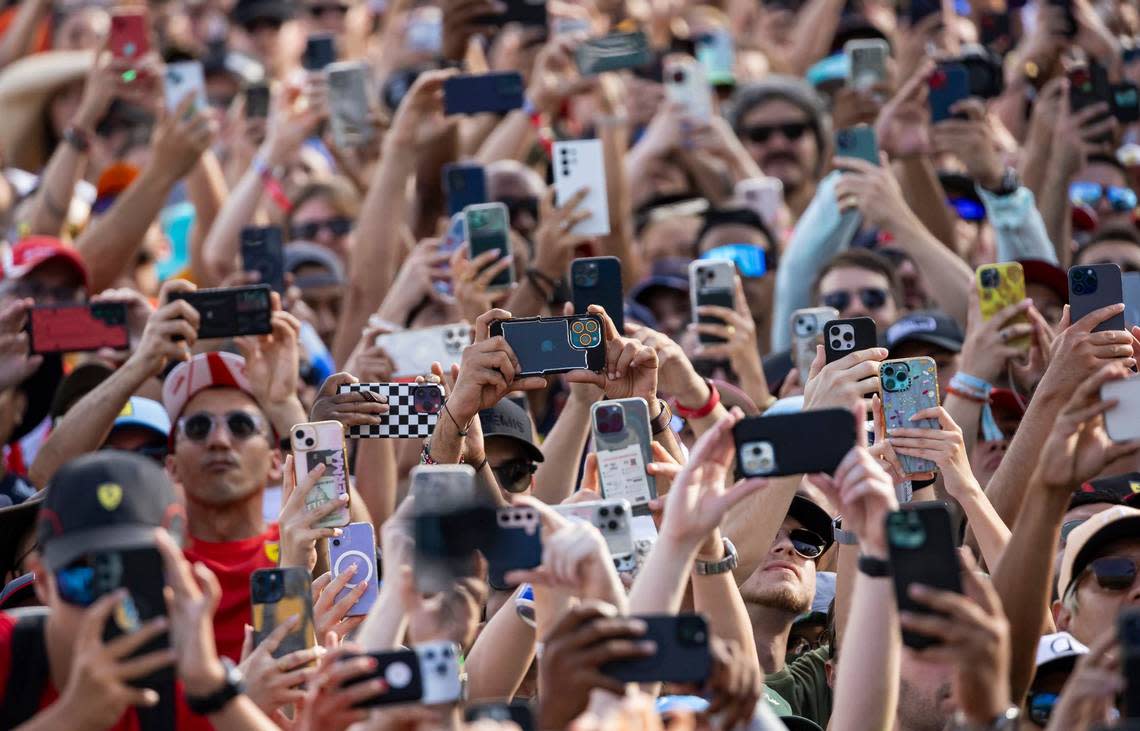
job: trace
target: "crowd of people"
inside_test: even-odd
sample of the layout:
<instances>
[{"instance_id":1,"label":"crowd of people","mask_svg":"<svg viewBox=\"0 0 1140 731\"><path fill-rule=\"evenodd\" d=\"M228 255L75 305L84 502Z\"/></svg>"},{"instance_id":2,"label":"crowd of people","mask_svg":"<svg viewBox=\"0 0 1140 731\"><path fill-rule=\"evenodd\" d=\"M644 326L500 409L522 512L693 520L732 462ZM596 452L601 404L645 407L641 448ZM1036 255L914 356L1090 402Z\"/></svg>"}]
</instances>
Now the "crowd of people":
<instances>
[{"instance_id":1,"label":"crowd of people","mask_svg":"<svg viewBox=\"0 0 1140 731\"><path fill-rule=\"evenodd\" d=\"M0 10L0 659L0 729L288 729L294 731L483 727L631 731L678 728L902 731L1131 728L1140 723L1140 435L1134 378L1140 346L1140 7L1132 0L389 0L16 0ZM508 341L503 321L577 315L600 324L601 367L535 374ZM515 551L468 560L484 525L474 512L434 515L449 528L431 537L422 476L449 476L497 514L537 520L540 551L529 564ZM765 420L841 410L856 428L786 436L780 447L808 462L842 444L838 462L812 474L740 473L736 434ZM616 555L608 533L555 507L612 500L617 477L654 490L632 508L633 554ZM604 460L597 403L645 403L648 428L630 465ZM335 467L301 463L296 426L331 423L344 437L344 496L321 493ZM430 429L367 439L405 405L358 384L438 385L443 399L411 409ZM937 372L921 409L900 415L883 363L924 358ZM567 192L553 152L569 140L599 140L595 188ZM241 330L242 305L215 308L195 292L270 284L265 328ZM930 539L904 567L891 520L947 514L947 546ZM499 249L479 248L459 201L503 204L509 225ZM458 101L459 81L515 71L523 81L517 104L479 112L489 85ZM347 136L329 61L364 78L364 126ZM587 50L621 32L644 58L589 71ZM822 331L833 321L873 323L874 340L834 354ZM616 261L620 276L583 303L572 265ZM727 300L703 300L694 263L732 261ZM436 361L407 372L416 331L429 340L451 325ZM367 535L362 564L341 571L340 545ZM253 267L251 230L284 244ZM986 271L1014 278L1014 296L994 302ZM1100 272L1104 298L1086 306L1087 273ZM433 555L436 540L467 545L463 557ZM409 690L407 657L423 659L419 691ZM445 172L459 170L484 191L459 190ZM125 340L68 350L104 330ZM200 68L197 88L170 72ZM268 600L258 580L285 581ZM660 626L685 628L675 648ZM604 233L581 233L605 213Z\"/></svg>"}]
</instances>

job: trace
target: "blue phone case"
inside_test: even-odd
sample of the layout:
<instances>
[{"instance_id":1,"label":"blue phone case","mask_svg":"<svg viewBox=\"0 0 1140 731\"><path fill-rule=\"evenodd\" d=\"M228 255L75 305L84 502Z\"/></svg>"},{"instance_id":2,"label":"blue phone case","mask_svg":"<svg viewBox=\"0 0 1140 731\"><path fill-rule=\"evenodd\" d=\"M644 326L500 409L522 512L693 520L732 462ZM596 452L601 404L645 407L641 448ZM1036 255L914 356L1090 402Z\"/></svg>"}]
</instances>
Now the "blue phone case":
<instances>
[{"instance_id":1,"label":"blue phone case","mask_svg":"<svg viewBox=\"0 0 1140 731\"><path fill-rule=\"evenodd\" d=\"M862 159L874 165L879 165L879 152L876 135L873 128L867 125L858 125L858 126L842 129L836 132L836 156Z\"/></svg>"},{"instance_id":2,"label":"blue phone case","mask_svg":"<svg viewBox=\"0 0 1140 731\"><path fill-rule=\"evenodd\" d=\"M969 97L969 77L967 69L960 64L952 63L940 65L929 80L929 94L928 99L931 111L931 122L936 123L947 119L954 118L950 108L959 101Z\"/></svg>"},{"instance_id":3,"label":"blue phone case","mask_svg":"<svg viewBox=\"0 0 1140 731\"><path fill-rule=\"evenodd\" d=\"M505 578L505 574L514 570L535 568L542 563L542 547L539 516L532 508L510 506L497 509L497 529L493 540L483 551L488 564L488 582L491 587L498 590L505 590L511 588Z\"/></svg>"},{"instance_id":4,"label":"blue phone case","mask_svg":"<svg viewBox=\"0 0 1140 731\"><path fill-rule=\"evenodd\" d=\"M486 74L453 76L445 80L443 85L444 97L444 114L449 115L458 114L503 113L524 107L524 85L522 77L518 72L495 72Z\"/></svg>"},{"instance_id":5,"label":"blue phone case","mask_svg":"<svg viewBox=\"0 0 1140 731\"><path fill-rule=\"evenodd\" d=\"M453 163L444 166L442 180L448 207L448 216L454 216L468 206L487 202L486 172L483 166L470 163Z\"/></svg>"}]
</instances>

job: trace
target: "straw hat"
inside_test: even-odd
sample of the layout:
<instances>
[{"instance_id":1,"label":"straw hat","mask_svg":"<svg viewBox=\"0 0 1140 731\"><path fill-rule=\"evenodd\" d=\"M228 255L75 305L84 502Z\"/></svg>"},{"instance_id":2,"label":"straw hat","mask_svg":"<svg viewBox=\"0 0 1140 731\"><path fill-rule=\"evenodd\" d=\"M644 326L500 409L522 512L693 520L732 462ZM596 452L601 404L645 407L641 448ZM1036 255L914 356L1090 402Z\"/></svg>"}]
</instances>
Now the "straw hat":
<instances>
[{"instance_id":1,"label":"straw hat","mask_svg":"<svg viewBox=\"0 0 1140 731\"><path fill-rule=\"evenodd\" d=\"M47 138L44 126L45 111L52 97L61 89L71 83L83 80L95 59L92 51L51 51L26 57L6 67L0 74L0 143L7 164L29 171L40 171L52 153L47 148Z\"/></svg>"}]
</instances>

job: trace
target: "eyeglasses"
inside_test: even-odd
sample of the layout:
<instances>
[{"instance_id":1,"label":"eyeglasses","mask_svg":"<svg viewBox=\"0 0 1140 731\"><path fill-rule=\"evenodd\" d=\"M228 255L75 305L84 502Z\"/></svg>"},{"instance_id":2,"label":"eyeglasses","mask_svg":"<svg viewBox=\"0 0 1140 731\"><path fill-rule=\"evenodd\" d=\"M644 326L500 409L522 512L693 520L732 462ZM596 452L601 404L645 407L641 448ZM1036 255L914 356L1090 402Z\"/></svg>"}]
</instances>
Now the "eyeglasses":
<instances>
[{"instance_id":1,"label":"eyeglasses","mask_svg":"<svg viewBox=\"0 0 1140 731\"><path fill-rule=\"evenodd\" d=\"M249 34L253 35L263 30L279 31L283 24L283 20L273 17L253 18L243 26L245 31Z\"/></svg>"},{"instance_id":2,"label":"eyeglasses","mask_svg":"<svg viewBox=\"0 0 1140 731\"><path fill-rule=\"evenodd\" d=\"M1138 200L1136 192L1127 187L1119 186L1103 186L1098 183L1083 181L1078 181L1070 184L1069 193L1071 201L1075 204L1084 204L1094 208L1105 197L1114 211L1129 211L1137 208Z\"/></svg>"},{"instance_id":3,"label":"eyeglasses","mask_svg":"<svg viewBox=\"0 0 1140 731\"><path fill-rule=\"evenodd\" d=\"M83 563L78 562L58 570L55 574L57 591L61 599L70 604L81 607L91 606L97 598L95 583L95 567L88 564L84 559Z\"/></svg>"},{"instance_id":4,"label":"eyeglasses","mask_svg":"<svg viewBox=\"0 0 1140 731\"><path fill-rule=\"evenodd\" d=\"M1129 589L1135 581L1137 573L1137 561L1130 557L1116 556L1097 558L1082 570L1081 576L1091 571L1100 587L1107 591L1117 592ZM1072 585L1076 587L1076 581Z\"/></svg>"},{"instance_id":5,"label":"eyeglasses","mask_svg":"<svg viewBox=\"0 0 1140 731\"><path fill-rule=\"evenodd\" d=\"M291 230L293 238L309 240L315 239L322 230L327 230L335 236L342 236L347 234L352 230L353 222L351 218L340 216L327 219L310 221L292 225Z\"/></svg>"},{"instance_id":6,"label":"eyeglasses","mask_svg":"<svg viewBox=\"0 0 1140 731\"><path fill-rule=\"evenodd\" d=\"M876 310L881 308L886 304L889 294L887 290L880 288L862 288L855 292L841 290L820 294L823 305L834 308L842 313L851 305L853 296L857 294L864 308L868 310Z\"/></svg>"},{"instance_id":7,"label":"eyeglasses","mask_svg":"<svg viewBox=\"0 0 1140 731\"><path fill-rule=\"evenodd\" d=\"M531 479L537 468L536 463L526 460L511 460L497 466L492 466L492 470L501 488L511 493L521 493L529 487Z\"/></svg>"},{"instance_id":8,"label":"eyeglasses","mask_svg":"<svg viewBox=\"0 0 1140 731\"><path fill-rule=\"evenodd\" d=\"M772 125L755 125L741 129L741 136L751 142L761 144L767 143L773 135L778 132L786 139L791 142L797 141L811 127L805 122L794 122Z\"/></svg>"},{"instance_id":9,"label":"eyeglasses","mask_svg":"<svg viewBox=\"0 0 1140 731\"><path fill-rule=\"evenodd\" d=\"M314 18L320 18L327 14L346 15L349 8L345 5L332 3L330 4L317 4L308 6L306 9L309 15Z\"/></svg>"},{"instance_id":10,"label":"eyeglasses","mask_svg":"<svg viewBox=\"0 0 1140 731\"><path fill-rule=\"evenodd\" d=\"M1029 718L1036 724L1043 727L1047 726L1054 708L1059 698L1059 694L1047 692L1035 692L1031 691L1027 697L1027 706Z\"/></svg>"},{"instance_id":11,"label":"eyeglasses","mask_svg":"<svg viewBox=\"0 0 1140 731\"><path fill-rule=\"evenodd\" d=\"M499 196L496 201L505 205L508 211L509 218L513 223L518 218L519 214L524 213L529 214L533 220L537 220L539 216L539 199L536 197L521 197Z\"/></svg>"},{"instance_id":12,"label":"eyeglasses","mask_svg":"<svg viewBox=\"0 0 1140 731\"><path fill-rule=\"evenodd\" d=\"M191 441L198 442L205 441L212 433L220 420L224 420L227 430L235 439L243 441L253 436L264 432L264 421L257 415L238 410L226 413L222 418L208 412L200 412L181 418L178 423L179 431Z\"/></svg>"},{"instance_id":13,"label":"eyeglasses","mask_svg":"<svg viewBox=\"0 0 1140 731\"><path fill-rule=\"evenodd\" d=\"M827 542L818 534L808 529L800 528L795 528L785 532L782 528L777 535L777 540L786 535L794 550L798 555L811 560L817 559L823 552Z\"/></svg>"}]
</instances>

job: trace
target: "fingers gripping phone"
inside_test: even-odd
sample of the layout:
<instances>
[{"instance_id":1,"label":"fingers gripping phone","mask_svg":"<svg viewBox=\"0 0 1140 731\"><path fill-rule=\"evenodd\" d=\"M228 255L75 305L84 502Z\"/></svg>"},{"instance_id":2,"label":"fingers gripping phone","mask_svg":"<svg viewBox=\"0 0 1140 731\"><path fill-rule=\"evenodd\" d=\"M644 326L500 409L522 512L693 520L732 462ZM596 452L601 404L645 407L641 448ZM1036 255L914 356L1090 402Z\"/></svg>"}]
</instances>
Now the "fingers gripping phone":
<instances>
[{"instance_id":1,"label":"fingers gripping phone","mask_svg":"<svg viewBox=\"0 0 1140 731\"><path fill-rule=\"evenodd\" d=\"M1112 304L1124 302L1123 284L1120 268L1115 264L1076 265L1068 271L1070 318L1072 324L1094 311ZM1120 313L1092 328L1094 332L1126 329L1124 314Z\"/></svg>"},{"instance_id":2,"label":"fingers gripping phone","mask_svg":"<svg viewBox=\"0 0 1140 731\"><path fill-rule=\"evenodd\" d=\"M597 457L599 481L603 498L628 500L633 507L642 506L657 497L655 478L646 472L646 466L653 461L651 445L652 441L648 405L643 398L628 398L597 402L591 408L592 436Z\"/></svg>"},{"instance_id":3,"label":"fingers gripping phone","mask_svg":"<svg viewBox=\"0 0 1140 731\"><path fill-rule=\"evenodd\" d=\"M638 640L654 642L656 650L652 656L636 659L612 661L599 668L603 674L624 682L659 682L704 684L712 669L711 656L709 650L709 629L703 616L695 614L653 615L635 617L645 622L648 631Z\"/></svg>"},{"instance_id":4,"label":"fingers gripping phone","mask_svg":"<svg viewBox=\"0 0 1140 731\"><path fill-rule=\"evenodd\" d=\"M430 374L432 362L438 362L447 370L454 364L459 364L463 349L472 342L473 328L464 322L377 335L376 344L381 347L393 358L395 369L392 375L398 379Z\"/></svg>"},{"instance_id":5,"label":"fingers gripping phone","mask_svg":"<svg viewBox=\"0 0 1140 731\"><path fill-rule=\"evenodd\" d=\"M722 319L713 316L698 314L698 307L705 305L715 305L728 308L734 308L735 278L735 266L730 262L719 260L697 260L690 263L688 271L689 275L690 298L692 310L691 314L692 322L725 324ZM697 336L700 343L707 344L714 344L726 342L722 337L702 333Z\"/></svg>"},{"instance_id":6,"label":"fingers gripping phone","mask_svg":"<svg viewBox=\"0 0 1140 731\"><path fill-rule=\"evenodd\" d=\"M468 464L443 465L420 465L412 469L410 493L414 498L414 574L417 591L433 594L448 589L457 578L477 575L478 567L476 549L492 540L496 529L494 508L486 504L476 492L475 472Z\"/></svg>"},{"instance_id":7,"label":"fingers gripping phone","mask_svg":"<svg viewBox=\"0 0 1140 731\"><path fill-rule=\"evenodd\" d=\"M1026 296L1024 273L1021 263L1015 262L1007 262L980 266L976 273L980 310L984 320L991 320L1002 308L1022 302ZM1008 345L1027 351L1031 343L1031 337L1027 335L1008 341ZM1029 324L1028 316L1023 313L1010 320L1009 324Z\"/></svg>"},{"instance_id":8,"label":"fingers gripping phone","mask_svg":"<svg viewBox=\"0 0 1140 731\"><path fill-rule=\"evenodd\" d=\"M618 332L624 334L624 302L620 260L612 255L604 257L588 257L575 259L571 264L572 299L575 313L586 314L590 304L602 306L613 321Z\"/></svg>"},{"instance_id":9,"label":"fingers gripping phone","mask_svg":"<svg viewBox=\"0 0 1140 731\"><path fill-rule=\"evenodd\" d=\"M897 429L912 428L935 429L939 427L938 421L931 419L911 420L915 413L939 405L937 367L932 358L925 357L883 361L880 368L880 377L882 406L888 438ZM903 455L898 455L905 474L936 471L937 465L930 460Z\"/></svg>"},{"instance_id":10,"label":"fingers gripping phone","mask_svg":"<svg viewBox=\"0 0 1140 731\"><path fill-rule=\"evenodd\" d=\"M911 503L906 509L889 513L885 518L887 540L897 603L900 611L930 614L929 608L913 600L908 594L911 584L923 584L936 589L962 593L959 565L949 513L945 505L939 502ZM904 630L902 642L910 648L921 649L935 644L931 638Z\"/></svg>"},{"instance_id":11,"label":"fingers gripping phone","mask_svg":"<svg viewBox=\"0 0 1140 731\"><path fill-rule=\"evenodd\" d=\"M376 383L362 384L358 383L339 386L338 393L367 392L374 397L385 396L389 408L388 413L379 416L379 424L349 426L350 438L425 438L431 435L442 411L445 393L442 385L431 383Z\"/></svg>"},{"instance_id":12,"label":"fingers gripping phone","mask_svg":"<svg viewBox=\"0 0 1140 731\"><path fill-rule=\"evenodd\" d=\"M374 139L376 132L371 116L372 105L367 66L359 62L332 63L327 67L329 117L334 140L338 147L348 149L367 145Z\"/></svg>"},{"instance_id":13,"label":"fingers gripping phone","mask_svg":"<svg viewBox=\"0 0 1140 731\"><path fill-rule=\"evenodd\" d=\"M765 477L817 473L832 473L856 443L855 423L851 412L843 409L824 409L798 413L748 417L741 420L734 426L733 433L739 475L743 477ZM826 434L828 439L820 439L820 434Z\"/></svg>"},{"instance_id":14,"label":"fingers gripping phone","mask_svg":"<svg viewBox=\"0 0 1140 731\"><path fill-rule=\"evenodd\" d=\"M371 522L349 523L340 537L328 539L329 561L332 575L334 579L355 566L355 572L349 582L336 596L334 603L338 603L362 582L367 587L362 595L348 610L347 616L365 616L378 598L379 583L376 562L376 546L375 533Z\"/></svg>"},{"instance_id":15,"label":"fingers gripping phone","mask_svg":"<svg viewBox=\"0 0 1140 731\"><path fill-rule=\"evenodd\" d=\"M153 546L96 552L90 558L91 575L93 580L94 597L98 598L122 588L127 589L128 595L112 613L103 630L104 641L110 641L118 637L134 633L149 621L166 615L164 564L161 554ZM152 688L168 699L173 698L174 684L173 668L165 668L130 682L134 687ZM169 635L164 632L133 652L130 657L138 657L168 648L170 644Z\"/></svg>"},{"instance_id":16,"label":"fingers gripping phone","mask_svg":"<svg viewBox=\"0 0 1140 731\"><path fill-rule=\"evenodd\" d=\"M28 315L29 349L34 353L76 352L97 350L103 348L126 349L130 346L126 304L119 302L103 302L84 305L51 305L34 307Z\"/></svg>"},{"instance_id":17,"label":"fingers gripping phone","mask_svg":"<svg viewBox=\"0 0 1140 731\"><path fill-rule=\"evenodd\" d=\"M617 571L633 571L637 566L633 555L635 550L632 528L632 510L629 501L622 499L606 499L602 500L563 504L552 506L556 512L573 520L580 520L595 526L602 533Z\"/></svg>"},{"instance_id":18,"label":"fingers gripping phone","mask_svg":"<svg viewBox=\"0 0 1140 731\"><path fill-rule=\"evenodd\" d=\"M412 649L372 653L368 654L377 660L377 666L374 671L345 680L344 687L371 680L384 679L384 689L380 694L359 702L353 707L364 708L411 703L430 705L452 703L461 699L463 690L461 678L460 648L452 642L438 641L414 645ZM346 656L346 660L355 656Z\"/></svg>"},{"instance_id":19,"label":"fingers gripping phone","mask_svg":"<svg viewBox=\"0 0 1140 731\"><path fill-rule=\"evenodd\" d=\"M177 292L170 295L171 300L184 299L200 314L198 333L200 339L224 338L245 335L262 335L272 333L270 286L265 284L227 288L201 289L190 292Z\"/></svg>"},{"instance_id":20,"label":"fingers gripping phone","mask_svg":"<svg viewBox=\"0 0 1140 731\"><path fill-rule=\"evenodd\" d=\"M803 308L794 312L792 316L793 351L794 361L799 372L800 382L806 382L818 346L825 343L824 331L826 323L838 318L839 312L833 307Z\"/></svg>"},{"instance_id":21,"label":"fingers gripping phone","mask_svg":"<svg viewBox=\"0 0 1140 731\"><path fill-rule=\"evenodd\" d=\"M305 497L306 510L310 510L349 494L348 468L343 428L339 421L323 421L293 425L290 438L293 455L297 489L301 489L302 484L311 472L321 465L325 465L325 472ZM349 523L349 510L346 502L343 507L315 524L320 527L342 527Z\"/></svg>"},{"instance_id":22,"label":"fingers gripping phone","mask_svg":"<svg viewBox=\"0 0 1140 731\"><path fill-rule=\"evenodd\" d=\"M298 567L256 570L251 575L251 600L255 647L285 621L294 616L301 618L299 624L285 636L272 655L277 658L314 646L314 631L310 576L304 568Z\"/></svg>"},{"instance_id":23,"label":"fingers gripping phone","mask_svg":"<svg viewBox=\"0 0 1140 731\"><path fill-rule=\"evenodd\" d=\"M500 259L510 253L509 233L510 227L509 213L505 205L500 202L466 206L463 212L471 260L488 251L498 250ZM514 266L508 266L491 280L488 290L500 290L508 287L515 281ZM490 266L497 262L491 262Z\"/></svg>"},{"instance_id":24,"label":"fingers gripping phone","mask_svg":"<svg viewBox=\"0 0 1140 731\"><path fill-rule=\"evenodd\" d=\"M868 317L858 317L846 319L837 319L826 322L824 326L823 342L825 349L825 363L831 363L852 353L878 346L878 340L877 329L874 320Z\"/></svg>"},{"instance_id":25,"label":"fingers gripping phone","mask_svg":"<svg viewBox=\"0 0 1140 731\"><path fill-rule=\"evenodd\" d=\"M520 366L518 377L552 375L577 370L601 371L605 365L605 346L603 321L598 315L587 314L566 317L528 318L495 321L490 326L491 337L503 336L515 354Z\"/></svg>"},{"instance_id":26,"label":"fingers gripping phone","mask_svg":"<svg viewBox=\"0 0 1140 731\"><path fill-rule=\"evenodd\" d=\"M243 228L241 234L241 253L244 272L258 272L260 282L268 285L278 293L284 293L284 245L282 228L275 226L259 227L249 226Z\"/></svg>"}]
</instances>

